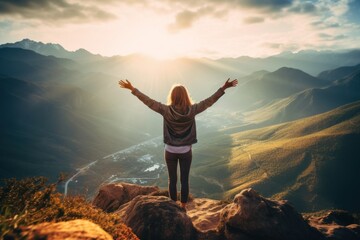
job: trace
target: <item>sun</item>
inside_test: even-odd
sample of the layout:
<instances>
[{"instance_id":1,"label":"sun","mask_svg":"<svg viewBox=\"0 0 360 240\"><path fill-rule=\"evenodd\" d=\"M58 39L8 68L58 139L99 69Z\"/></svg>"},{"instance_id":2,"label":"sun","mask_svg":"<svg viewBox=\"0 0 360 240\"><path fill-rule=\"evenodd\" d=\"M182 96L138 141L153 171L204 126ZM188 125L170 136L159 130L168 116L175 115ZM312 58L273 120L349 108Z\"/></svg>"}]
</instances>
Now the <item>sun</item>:
<instances>
[{"instance_id":1,"label":"sun","mask_svg":"<svg viewBox=\"0 0 360 240\"><path fill-rule=\"evenodd\" d=\"M189 55L191 51L191 45L182 40L178 36L173 36L169 33L164 31L150 34L146 34L141 42L137 47L138 52L154 58L161 60L168 59L172 59Z\"/></svg>"},{"instance_id":2,"label":"sun","mask_svg":"<svg viewBox=\"0 0 360 240\"><path fill-rule=\"evenodd\" d=\"M111 23L96 26L96 30L91 31L96 35L85 38L91 41L94 49L100 49L96 52L105 52L107 56L141 54L160 60L173 59L181 57L194 57L198 51L199 43L199 39L194 37L194 33L190 28L186 31L180 31L174 32L169 28L169 24L173 21L172 16L164 16L160 14L156 15L154 12L145 10L140 8L142 14L131 12L123 14L122 18ZM91 26L93 30L95 27Z\"/></svg>"}]
</instances>

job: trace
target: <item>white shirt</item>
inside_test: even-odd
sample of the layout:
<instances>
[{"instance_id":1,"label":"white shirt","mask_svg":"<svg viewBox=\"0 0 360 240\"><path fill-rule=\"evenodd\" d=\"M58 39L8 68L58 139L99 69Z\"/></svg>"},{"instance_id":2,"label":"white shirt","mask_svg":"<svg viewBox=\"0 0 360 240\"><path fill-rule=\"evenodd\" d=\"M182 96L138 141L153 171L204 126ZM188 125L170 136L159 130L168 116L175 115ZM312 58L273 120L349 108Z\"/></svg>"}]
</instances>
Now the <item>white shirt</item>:
<instances>
[{"instance_id":1,"label":"white shirt","mask_svg":"<svg viewBox=\"0 0 360 240\"><path fill-rule=\"evenodd\" d=\"M181 154L186 153L191 150L192 145L180 146L174 146L166 144L165 145L165 150L171 153Z\"/></svg>"}]
</instances>

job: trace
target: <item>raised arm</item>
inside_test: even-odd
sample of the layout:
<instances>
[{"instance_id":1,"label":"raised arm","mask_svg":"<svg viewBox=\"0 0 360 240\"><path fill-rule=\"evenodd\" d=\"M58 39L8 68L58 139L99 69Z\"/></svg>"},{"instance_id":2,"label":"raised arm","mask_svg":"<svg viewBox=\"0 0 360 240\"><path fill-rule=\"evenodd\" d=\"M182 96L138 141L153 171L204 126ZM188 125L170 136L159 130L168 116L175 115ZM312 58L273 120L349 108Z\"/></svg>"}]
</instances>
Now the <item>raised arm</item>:
<instances>
[{"instance_id":1,"label":"raised arm","mask_svg":"<svg viewBox=\"0 0 360 240\"><path fill-rule=\"evenodd\" d=\"M195 114L201 113L202 112L211 106L224 94L226 89L231 87L235 87L238 83L238 80L236 79L230 81L230 77L224 84L221 88L218 89L213 95L206 99L198 103L193 105L193 106L195 109Z\"/></svg>"},{"instance_id":2,"label":"raised arm","mask_svg":"<svg viewBox=\"0 0 360 240\"><path fill-rule=\"evenodd\" d=\"M119 86L122 88L128 89L132 91L130 92L134 95L141 101L151 109L156 112L162 115L166 106L166 105L163 104L152 99L146 95L141 92L136 88L126 79L127 80L120 80L119 82Z\"/></svg>"}]
</instances>

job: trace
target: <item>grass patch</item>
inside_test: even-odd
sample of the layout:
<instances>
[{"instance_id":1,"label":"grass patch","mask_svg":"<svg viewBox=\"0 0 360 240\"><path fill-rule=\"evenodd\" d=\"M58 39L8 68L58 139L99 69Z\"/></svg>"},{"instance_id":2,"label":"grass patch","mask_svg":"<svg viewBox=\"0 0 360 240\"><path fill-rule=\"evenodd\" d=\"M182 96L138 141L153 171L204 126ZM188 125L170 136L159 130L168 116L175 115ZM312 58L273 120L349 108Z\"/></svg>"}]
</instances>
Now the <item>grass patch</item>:
<instances>
[{"instance_id":1,"label":"grass patch","mask_svg":"<svg viewBox=\"0 0 360 240\"><path fill-rule=\"evenodd\" d=\"M56 186L62 179L55 183L48 183L46 178L42 177L32 177L20 180L12 179L6 179L4 186L0 188L0 225L1 239L22 239L21 232L21 226L25 226L47 222L57 222L78 219L85 219L97 224L111 235L115 239L126 239L133 240L138 239L129 227L123 224L120 218L116 214L106 213L95 207L82 196L66 196L56 191Z\"/></svg>"}]
</instances>

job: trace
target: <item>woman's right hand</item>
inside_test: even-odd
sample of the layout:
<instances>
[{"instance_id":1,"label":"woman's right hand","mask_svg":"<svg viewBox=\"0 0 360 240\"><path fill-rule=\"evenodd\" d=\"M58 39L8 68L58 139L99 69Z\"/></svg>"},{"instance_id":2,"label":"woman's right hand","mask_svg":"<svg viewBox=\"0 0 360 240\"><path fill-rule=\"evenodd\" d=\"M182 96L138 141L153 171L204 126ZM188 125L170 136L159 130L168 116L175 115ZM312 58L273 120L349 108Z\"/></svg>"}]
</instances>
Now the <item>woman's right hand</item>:
<instances>
[{"instance_id":1,"label":"woman's right hand","mask_svg":"<svg viewBox=\"0 0 360 240\"><path fill-rule=\"evenodd\" d=\"M135 89L130 82L126 79L127 80L121 80L118 82L121 88L125 88L130 90L133 91Z\"/></svg>"}]
</instances>

